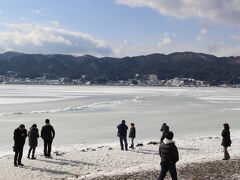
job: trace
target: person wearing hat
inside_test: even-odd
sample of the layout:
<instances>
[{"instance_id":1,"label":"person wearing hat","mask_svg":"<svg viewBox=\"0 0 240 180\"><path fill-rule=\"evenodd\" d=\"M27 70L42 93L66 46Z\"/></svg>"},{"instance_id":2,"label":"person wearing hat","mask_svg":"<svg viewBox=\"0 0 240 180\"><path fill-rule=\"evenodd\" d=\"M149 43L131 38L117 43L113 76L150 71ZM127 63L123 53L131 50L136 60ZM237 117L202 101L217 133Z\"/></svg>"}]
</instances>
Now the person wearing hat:
<instances>
[{"instance_id":1,"label":"person wearing hat","mask_svg":"<svg viewBox=\"0 0 240 180\"><path fill-rule=\"evenodd\" d=\"M25 129L25 125L23 124L21 124L18 128L14 130L14 135L13 137L14 141L14 145L13 149L15 153L14 160L14 165L15 167L20 166L25 166L22 163L22 159L23 149L25 142L25 140L27 136L27 130Z\"/></svg>"},{"instance_id":2,"label":"person wearing hat","mask_svg":"<svg viewBox=\"0 0 240 180\"><path fill-rule=\"evenodd\" d=\"M177 178L176 163L179 159L179 155L178 150L174 142L175 141L172 141L174 135L173 132L169 131L166 135L166 136L162 143L160 144L159 149L159 154L161 158L161 164L160 162L161 167L160 176L159 174L158 180L164 180L165 177L168 171L169 171L172 178L172 180L177 180Z\"/></svg>"},{"instance_id":3,"label":"person wearing hat","mask_svg":"<svg viewBox=\"0 0 240 180\"><path fill-rule=\"evenodd\" d=\"M125 120L122 120L122 123L117 126L118 132L117 136L119 137L120 142L121 150L124 150L124 146L125 145L125 149L126 151L128 150L127 135L128 126L126 124ZM123 146L123 142L124 144Z\"/></svg>"},{"instance_id":4,"label":"person wearing hat","mask_svg":"<svg viewBox=\"0 0 240 180\"><path fill-rule=\"evenodd\" d=\"M35 156L35 150L38 144L38 142L39 134L38 129L36 124L33 124L28 133L29 141L29 145L30 147L28 153L28 157L30 160L30 155L32 150L32 154L31 159L36 159Z\"/></svg>"}]
</instances>

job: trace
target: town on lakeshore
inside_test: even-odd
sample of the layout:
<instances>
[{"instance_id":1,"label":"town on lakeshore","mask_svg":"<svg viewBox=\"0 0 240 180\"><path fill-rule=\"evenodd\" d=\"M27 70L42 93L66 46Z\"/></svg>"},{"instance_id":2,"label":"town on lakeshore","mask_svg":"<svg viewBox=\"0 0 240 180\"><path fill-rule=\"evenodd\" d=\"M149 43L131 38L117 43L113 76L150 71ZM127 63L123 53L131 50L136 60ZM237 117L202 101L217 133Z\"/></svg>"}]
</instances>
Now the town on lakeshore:
<instances>
[{"instance_id":1,"label":"town on lakeshore","mask_svg":"<svg viewBox=\"0 0 240 180\"><path fill-rule=\"evenodd\" d=\"M91 81L85 80L86 76L83 75L81 79L72 79L65 77L64 77L57 79L47 79L44 77L38 77L33 79L27 78L22 78L16 77L17 75L13 73L9 73L9 75L7 76L0 75L0 84L13 84L34 85L83 85L88 86L93 85L114 86L158 86L163 87L161 86L174 87L209 87L212 85L206 81L196 80L192 78L180 78L176 77L172 79L163 80L159 80L155 74L145 75L142 76L142 78L138 78L141 76L138 74L135 75L135 79L122 80L114 81L110 81L101 82ZM239 88L240 84L230 84L224 83L216 86L221 87L230 87Z\"/></svg>"}]
</instances>

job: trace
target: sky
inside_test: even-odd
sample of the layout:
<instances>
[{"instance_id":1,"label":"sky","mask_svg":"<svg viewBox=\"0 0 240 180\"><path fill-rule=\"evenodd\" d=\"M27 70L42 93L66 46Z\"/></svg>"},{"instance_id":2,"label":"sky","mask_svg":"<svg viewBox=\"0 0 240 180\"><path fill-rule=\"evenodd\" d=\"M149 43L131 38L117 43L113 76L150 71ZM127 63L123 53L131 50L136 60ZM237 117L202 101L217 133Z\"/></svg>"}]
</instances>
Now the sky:
<instances>
[{"instance_id":1,"label":"sky","mask_svg":"<svg viewBox=\"0 0 240 180\"><path fill-rule=\"evenodd\" d=\"M35 0L2 0L0 3L0 53L11 51L16 51L26 53L61 54L83 55L87 54L99 57L108 56L119 57L145 55L155 53L162 53L167 54L175 52L191 51L212 54L218 56L240 56L240 0L135 0L43 0L39 1Z\"/></svg>"}]
</instances>

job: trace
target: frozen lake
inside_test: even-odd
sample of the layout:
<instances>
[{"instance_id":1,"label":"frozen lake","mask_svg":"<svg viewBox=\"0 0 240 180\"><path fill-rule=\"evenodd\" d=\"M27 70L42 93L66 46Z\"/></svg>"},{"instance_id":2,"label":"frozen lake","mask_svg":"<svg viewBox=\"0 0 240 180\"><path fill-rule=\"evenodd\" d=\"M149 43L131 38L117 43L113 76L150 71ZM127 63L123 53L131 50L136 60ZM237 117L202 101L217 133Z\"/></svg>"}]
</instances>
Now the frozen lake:
<instances>
[{"instance_id":1,"label":"frozen lake","mask_svg":"<svg viewBox=\"0 0 240 180\"><path fill-rule=\"evenodd\" d=\"M118 142L116 126L120 123L122 119L125 119L128 125L133 121L137 129L137 142L144 140L157 140L160 136L159 130L163 122L166 122L174 132L176 138L185 138L200 136L219 136L221 132L223 123L227 121L230 125L232 134L240 129L239 121L240 113L240 89L226 88L171 88L167 87L163 88L141 87L89 87L67 86L35 86L13 85L0 85L0 156L11 152L13 144L13 132L22 122L28 129L32 124L36 123L40 131L44 123L44 119L49 118L56 131L56 137L53 146L56 148L70 148L82 144L102 144ZM39 143L40 149L42 146L42 142L40 138Z\"/></svg>"}]
</instances>

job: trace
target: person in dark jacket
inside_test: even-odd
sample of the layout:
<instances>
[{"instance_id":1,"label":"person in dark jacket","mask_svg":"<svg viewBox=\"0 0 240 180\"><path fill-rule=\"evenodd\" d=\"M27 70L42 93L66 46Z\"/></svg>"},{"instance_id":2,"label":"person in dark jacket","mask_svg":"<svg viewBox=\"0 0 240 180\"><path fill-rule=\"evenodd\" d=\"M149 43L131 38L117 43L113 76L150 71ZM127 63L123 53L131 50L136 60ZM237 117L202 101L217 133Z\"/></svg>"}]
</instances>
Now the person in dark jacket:
<instances>
[{"instance_id":1,"label":"person in dark jacket","mask_svg":"<svg viewBox=\"0 0 240 180\"><path fill-rule=\"evenodd\" d=\"M159 174L158 180L164 180L165 177L168 171L169 171L172 178L172 180L177 180L177 179L176 162L178 162L179 158L179 155L178 150L175 144L172 140L174 135L173 132L169 131L166 135L166 137L160 145L159 150L159 154L161 158L161 164L160 162L161 167L160 176Z\"/></svg>"},{"instance_id":2,"label":"person in dark jacket","mask_svg":"<svg viewBox=\"0 0 240 180\"><path fill-rule=\"evenodd\" d=\"M14 145L13 149L15 153L14 160L14 165L15 167L20 166L24 166L21 161L22 161L23 148L25 143L25 140L27 136L27 130L25 129L25 125L23 124L21 124L18 128L14 130L14 135L13 137L14 141Z\"/></svg>"},{"instance_id":3,"label":"person in dark jacket","mask_svg":"<svg viewBox=\"0 0 240 180\"><path fill-rule=\"evenodd\" d=\"M162 136L161 137L160 142L164 142L163 141L166 136L166 135L169 131L169 125L168 127L166 123L163 123L163 124L160 130L162 132Z\"/></svg>"},{"instance_id":4,"label":"person in dark jacket","mask_svg":"<svg viewBox=\"0 0 240 180\"><path fill-rule=\"evenodd\" d=\"M124 146L125 145L125 149L126 151L128 150L127 135L128 126L124 123L126 123L125 120L122 120L122 123L117 126L118 132L118 136L120 140L121 151L122 150L124 150ZM124 143L124 144L123 146L123 141Z\"/></svg>"},{"instance_id":5,"label":"person in dark jacket","mask_svg":"<svg viewBox=\"0 0 240 180\"><path fill-rule=\"evenodd\" d=\"M44 142L44 156L47 157L51 157L51 150L52 142L55 136L55 131L53 127L50 123L50 120L48 119L45 120L46 125L43 126L41 130L41 136Z\"/></svg>"},{"instance_id":6,"label":"person in dark jacket","mask_svg":"<svg viewBox=\"0 0 240 180\"><path fill-rule=\"evenodd\" d=\"M134 148L134 139L136 136L136 131L134 123L131 123L131 126L129 134L129 138L131 138L131 144L129 148L135 149Z\"/></svg>"},{"instance_id":7,"label":"person in dark jacket","mask_svg":"<svg viewBox=\"0 0 240 180\"><path fill-rule=\"evenodd\" d=\"M28 133L29 141L29 145L30 147L28 153L28 158L30 158L31 150L32 152L31 160L32 159L36 159L35 156L35 150L38 144L38 142L39 134L38 129L36 124L33 124Z\"/></svg>"},{"instance_id":8,"label":"person in dark jacket","mask_svg":"<svg viewBox=\"0 0 240 180\"><path fill-rule=\"evenodd\" d=\"M228 152L227 148L230 147L232 142L231 141L230 136L230 132L229 130L230 128L228 123L225 123L223 124L224 128L221 134L222 136L222 142L221 144L224 148L224 156L223 160L227 160L230 159L230 156Z\"/></svg>"}]
</instances>

